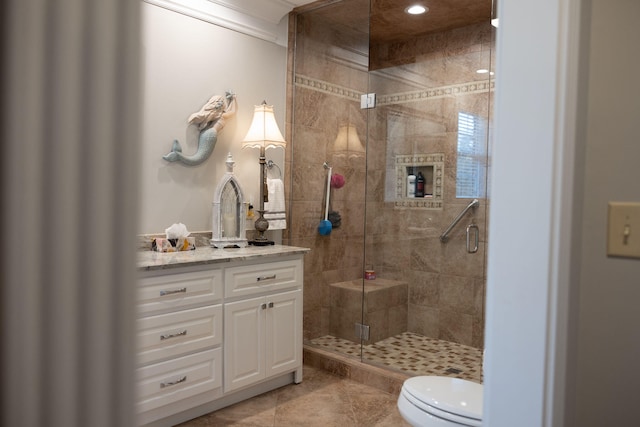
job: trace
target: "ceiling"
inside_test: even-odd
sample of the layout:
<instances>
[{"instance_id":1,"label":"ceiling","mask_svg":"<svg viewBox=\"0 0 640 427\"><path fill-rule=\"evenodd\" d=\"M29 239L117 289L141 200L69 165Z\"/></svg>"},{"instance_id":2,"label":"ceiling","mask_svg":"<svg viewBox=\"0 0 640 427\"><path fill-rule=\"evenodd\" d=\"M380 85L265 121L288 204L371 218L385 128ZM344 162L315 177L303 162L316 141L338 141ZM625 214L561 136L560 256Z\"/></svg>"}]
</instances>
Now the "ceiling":
<instances>
[{"instance_id":1,"label":"ceiling","mask_svg":"<svg viewBox=\"0 0 640 427\"><path fill-rule=\"evenodd\" d=\"M371 43L382 43L409 39L431 33L444 31L490 20L492 0L142 0L164 8L272 42L287 47L287 39L286 16L292 9L302 13L313 10L314 14L338 25L367 34ZM429 12L423 15L413 16L404 13L405 8L416 3L423 4L429 8ZM371 8L370 18L366 12Z\"/></svg>"},{"instance_id":2,"label":"ceiling","mask_svg":"<svg viewBox=\"0 0 640 427\"><path fill-rule=\"evenodd\" d=\"M402 40L435 32L440 32L466 26L484 21L488 22L491 17L491 8L492 0L425 0L421 1L409 0L372 0L370 27L370 41L375 42L384 42L398 40ZM409 15L404 12L405 8L416 3L421 3L429 8L428 13L421 15Z\"/></svg>"},{"instance_id":3,"label":"ceiling","mask_svg":"<svg viewBox=\"0 0 640 427\"><path fill-rule=\"evenodd\" d=\"M370 19L361 11L369 6L369 0L330 0L310 1L298 0L299 9L303 11L314 4L321 5L326 2L326 7L315 9L314 14L321 14L327 19L335 23L366 32L370 30L370 42L375 43L382 43L408 39L431 33L440 32L481 22L487 22L491 19L492 0L371 0L371 8ZM405 8L416 3L426 6L430 9L426 14L415 16L405 13ZM338 7L341 13L334 13Z\"/></svg>"}]
</instances>

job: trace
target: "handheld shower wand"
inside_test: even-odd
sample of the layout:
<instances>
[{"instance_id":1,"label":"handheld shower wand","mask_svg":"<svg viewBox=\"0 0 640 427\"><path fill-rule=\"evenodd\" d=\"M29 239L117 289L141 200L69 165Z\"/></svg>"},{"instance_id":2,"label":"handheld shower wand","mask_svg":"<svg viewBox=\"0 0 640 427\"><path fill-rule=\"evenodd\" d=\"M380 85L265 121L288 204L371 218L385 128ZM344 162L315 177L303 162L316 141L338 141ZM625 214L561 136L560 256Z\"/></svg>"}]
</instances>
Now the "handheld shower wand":
<instances>
[{"instance_id":1,"label":"handheld shower wand","mask_svg":"<svg viewBox=\"0 0 640 427\"><path fill-rule=\"evenodd\" d=\"M330 193L330 189L332 172L332 168L324 161L323 167L328 170L326 190L326 199L325 206L324 219L320 223L318 227L318 231L320 235L329 235L332 230L332 223L328 219L328 214Z\"/></svg>"}]
</instances>

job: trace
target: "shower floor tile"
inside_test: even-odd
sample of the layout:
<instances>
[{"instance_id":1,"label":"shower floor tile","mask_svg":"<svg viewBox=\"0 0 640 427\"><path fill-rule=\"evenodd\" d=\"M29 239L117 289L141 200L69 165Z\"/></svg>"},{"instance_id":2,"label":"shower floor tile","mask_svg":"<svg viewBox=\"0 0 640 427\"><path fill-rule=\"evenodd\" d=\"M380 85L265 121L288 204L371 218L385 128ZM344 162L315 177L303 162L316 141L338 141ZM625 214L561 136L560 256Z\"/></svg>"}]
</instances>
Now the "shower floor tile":
<instances>
[{"instance_id":1,"label":"shower floor tile","mask_svg":"<svg viewBox=\"0 0 640 427\"><path fill-rule=\"evenodd\" d=\"M442 340L435 339L409 332L405 332L371 344L365 344L362 349L364 360L371 363L384 365L411 375L438 375L465 379L482 383L482 350L472 347ZM328 335L310 340L309 344L345 355L356 357L360 358L360 344L347 340Z\"/></svg>"}]
</instances>

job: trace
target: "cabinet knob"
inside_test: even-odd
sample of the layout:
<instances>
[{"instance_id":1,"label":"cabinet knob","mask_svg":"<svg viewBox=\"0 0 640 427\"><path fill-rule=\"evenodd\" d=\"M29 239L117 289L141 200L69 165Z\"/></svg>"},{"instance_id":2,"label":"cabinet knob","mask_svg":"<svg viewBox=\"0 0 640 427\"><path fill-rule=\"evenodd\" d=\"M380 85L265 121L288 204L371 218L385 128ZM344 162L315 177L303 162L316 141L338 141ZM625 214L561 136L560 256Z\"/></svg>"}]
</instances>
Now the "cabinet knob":
<instances>
[{"instance_id":1,"label":"cabinet knob","mask_svg":"<svg viewBox=\"0 0 640 427\"><path fill-rule=\"evenodd\" d=\"M263 310L267 308L267 306L264 302L261 306L261 310L262 308Z\"/></svg>"},{"instance_id":2,"label":"cabinet knob","mask_svg":"<svg viewBox=\"0 0 640 427\"><path fill-rule=\"evenodd\" d=\"M269 302L268 306L269 308L273 308L274 307L274 303L273 302Z\"/></svg>"}]
</instances>

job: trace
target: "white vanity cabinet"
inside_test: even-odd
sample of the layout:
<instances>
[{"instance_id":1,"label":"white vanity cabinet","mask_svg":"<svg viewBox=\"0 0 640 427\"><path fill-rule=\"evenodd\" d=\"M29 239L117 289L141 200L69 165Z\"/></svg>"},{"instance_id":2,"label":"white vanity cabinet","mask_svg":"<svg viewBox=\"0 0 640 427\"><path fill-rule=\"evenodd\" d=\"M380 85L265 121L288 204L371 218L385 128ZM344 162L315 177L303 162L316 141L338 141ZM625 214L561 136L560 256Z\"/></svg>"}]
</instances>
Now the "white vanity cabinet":
<instances>
[{"instance_id":1,"label":"white vanity cabinet","mask_svg":"<svg viewBox=\"0 0 640 427\"><path fill-rule=\"evenodd\" d=\"M263 297L253 298L226 304L224 308L225 316L225 368L224 391L228 392L251 384L279 373L301 369L302 355L301 337L302 290L286 291ZM296 372L296 382L301 382L300 373Z\"/></svg>"},{"instance_id":2,"label":"white vanity cabinet","mask_svg":"<svg viewBox=\"0 0 640 427\"><path fill-rule=\"evenodd\" d=\"M301 382L302 351L302 259L294 259L281 262L248 264L226 269L225 274L225 295L232 295L224 303L224 333L225 337L224 360L224 391L229 392L252 384L280 373L295 370L296 374L295 382Z\"/></svg>"},{"instance_id":3,"label":"white vanity cabinet","mask_svg":"<svg viewBox=\"0 0 640 427\"><path fill-rule=\"evenodd\" d=\"M137 408L139 415L139 423L144 424L189 409L202 403L201 395L208 394L210 398L222 395L222 370L223 312L222 308L223 274L221 268L203 271L187 272L140 278L138 285L138 318L137 322L138 366L137 374L138 390Z\"/></svg>"},{"instance_id":4,"label":"white vanity cabinet","mask_svg":"<svg viewBox=\"0 0 640 427\"><path fill-rule=\"evenodd\" d=\"M237 256L211 262L210 257L219 256L223 250L199 248L192 254L178 255L191 262L175 262L175 258L165 257L173 264L141 273L137 288L138 338L137 400L138 424L146 426L171 426L293 382L298 383L302 380L302 321L303 255L307 249L282 247L282 256L258 256L266 251L250 247L227 252ZM154 266L162 258L153 256ZM193 262L194 257L203 258L203 262Z\"/></svg>"}]
</instances>

